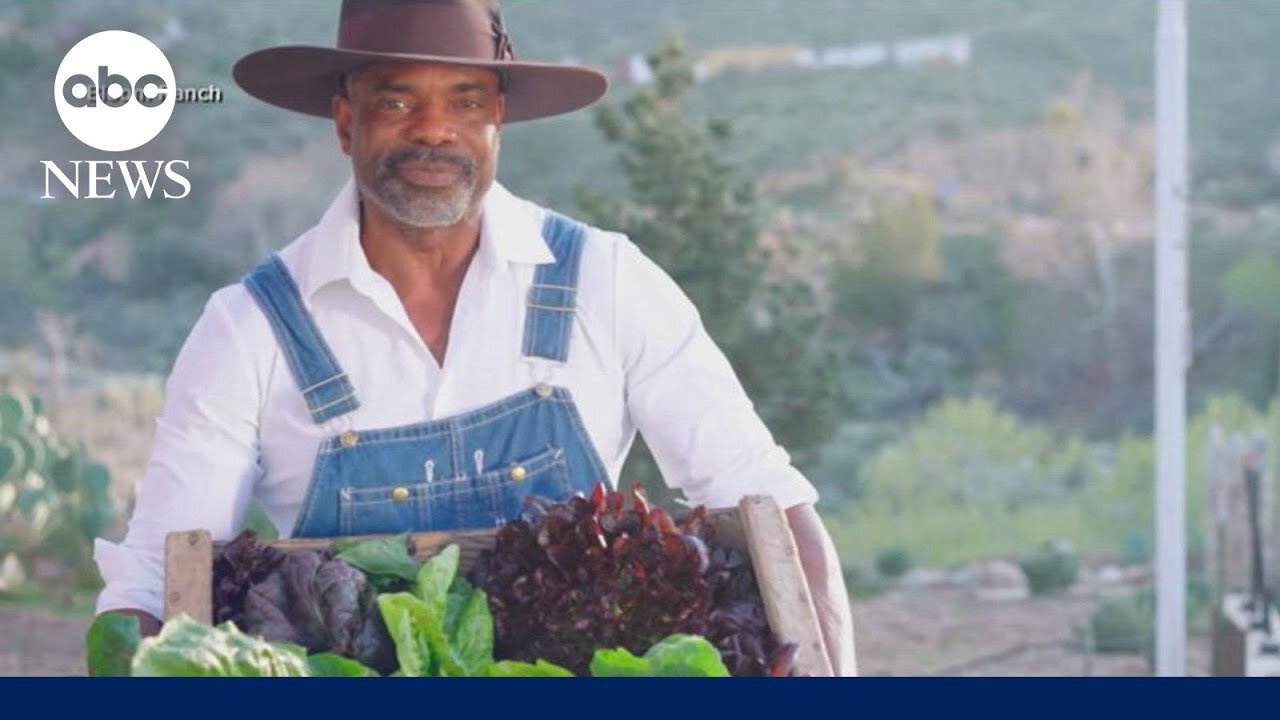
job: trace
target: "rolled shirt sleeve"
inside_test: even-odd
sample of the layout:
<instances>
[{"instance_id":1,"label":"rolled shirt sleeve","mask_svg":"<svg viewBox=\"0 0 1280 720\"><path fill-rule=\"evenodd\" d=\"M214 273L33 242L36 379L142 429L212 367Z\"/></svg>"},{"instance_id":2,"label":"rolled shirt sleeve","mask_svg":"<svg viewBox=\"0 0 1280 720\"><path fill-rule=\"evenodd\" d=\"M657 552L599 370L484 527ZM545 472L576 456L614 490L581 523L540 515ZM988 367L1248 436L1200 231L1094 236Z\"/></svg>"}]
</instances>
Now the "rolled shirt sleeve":
<instances>
[{"instance_id":1,"label":"rolled shirt sleeve","mask_svg":"<svg viewBox=\"0 0 1280 720\"><path fill-rule=\"evenodd\" d=\"M216 539L229 539L238 528L259 473L257 443L260 393L251 360L237 339L233 323L218 294L214 295L193 327L177 357L166 386L165 401L157 425L151 457L139 485L136 503L124 541L117 543L96 539L93 555L105 584L97 602L97 612L136 607L162 619L163 561L165 536L172 531L207 528Z\"/></svg>"},{"instance_id":2,"label":"rolled shirt sleeve","mask_svg":"<svg viewBox=\"0 0 1280 720\"><path fill-rule=\"evenodd\" d=\"M818 501L816 489L791 463L789 454L777 443L755 409L727 359L705 330L695 306L673 280L630 241L621 241L618 248L617 330L627 377L627 411L652 452L668 485L683 491L689 502L715 508L735 506L746 494L772 495L783 508Z\"/></svg>"}]
</instances>

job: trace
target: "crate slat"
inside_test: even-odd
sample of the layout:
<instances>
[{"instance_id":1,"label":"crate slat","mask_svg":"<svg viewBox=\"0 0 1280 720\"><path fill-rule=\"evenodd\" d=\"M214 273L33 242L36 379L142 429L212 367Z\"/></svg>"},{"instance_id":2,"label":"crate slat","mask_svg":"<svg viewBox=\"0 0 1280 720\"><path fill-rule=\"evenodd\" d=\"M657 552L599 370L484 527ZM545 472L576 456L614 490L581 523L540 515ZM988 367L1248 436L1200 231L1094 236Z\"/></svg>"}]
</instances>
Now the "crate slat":
<instances>
[{"instance_id":1,"label":"crate slat","mask_svg":"<svg viewBox=\"0 0 1280 720\"><path fill-rule=\"evenodd\" d=\"M799 646L793 668L795 674L828 677L834 674L796 545L784 512L772 498L767 496L748 496L740 502L739 509L743 528L769 626L775 634Z\"/></svg>"},{"instance_id":2,"label":"crate slat","mask_svg":"<svg viewBox=\"0 0 1280 720\"><path fill-rule=\"evenodd\" d=\"M213 615L212 600L213 596L212 587L213 547L209 531L203 530L180 531L166 535L165 560L164 617L165 622L183 612L198 622L211 623Z\"/></svg>"}]
</instances>

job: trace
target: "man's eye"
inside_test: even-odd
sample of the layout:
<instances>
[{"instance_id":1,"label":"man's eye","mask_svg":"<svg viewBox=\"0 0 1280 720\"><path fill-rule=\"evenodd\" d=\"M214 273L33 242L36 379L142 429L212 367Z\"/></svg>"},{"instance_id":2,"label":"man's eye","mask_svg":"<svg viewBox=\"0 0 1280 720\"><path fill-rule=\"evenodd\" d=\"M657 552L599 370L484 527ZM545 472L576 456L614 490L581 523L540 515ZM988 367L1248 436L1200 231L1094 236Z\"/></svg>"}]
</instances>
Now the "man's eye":
<instances>
[{"instance_id":1,"label":"man's eye","mask_svg":"<svg viewBox=\"0 0 1280 720\"><path fill-rule=\"evenodd\" d=\"M473 99L458 99L455 103L455 107L462 110L472 110L481 107L481 103L477 100Z\"/></svg>"},{"instance_id":2,"label":"man's eye","mask_svg":"<svg viewBox=\"0 0 1280 720\"><path fill-rule=\"evenodd\" d=\"M401 111L407 108L408 106L407 102L401 99L395 98L387 98L379 101L379 108L383 110L392 111Z\"/></svg>"}]
</instances>

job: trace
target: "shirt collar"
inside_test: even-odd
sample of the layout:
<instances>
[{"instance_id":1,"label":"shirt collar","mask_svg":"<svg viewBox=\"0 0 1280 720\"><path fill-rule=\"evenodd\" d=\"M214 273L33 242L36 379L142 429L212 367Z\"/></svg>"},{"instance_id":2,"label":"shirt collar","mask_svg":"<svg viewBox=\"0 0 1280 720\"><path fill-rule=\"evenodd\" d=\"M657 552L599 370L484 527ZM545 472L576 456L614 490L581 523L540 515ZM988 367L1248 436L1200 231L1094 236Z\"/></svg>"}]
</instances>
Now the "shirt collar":
<instances>
[{"instance_id":1,"label":"shirt collar","mask_svg":"<svg viewBox=\"0 0 1280 720\"><path fill-rule=\"evenodd\" d=\"M359 285L374 274L359 243L359 201L353 177L345 185L311 232L299 259L301 266L300 289L307 298L326 285L344 279ZM479 252L492 261L525 264L542 264L554 262L554 256L542 235L542 227L545 211L535 204L518 198L495 180L483 201Z\"/></svg>"}]
</instances>

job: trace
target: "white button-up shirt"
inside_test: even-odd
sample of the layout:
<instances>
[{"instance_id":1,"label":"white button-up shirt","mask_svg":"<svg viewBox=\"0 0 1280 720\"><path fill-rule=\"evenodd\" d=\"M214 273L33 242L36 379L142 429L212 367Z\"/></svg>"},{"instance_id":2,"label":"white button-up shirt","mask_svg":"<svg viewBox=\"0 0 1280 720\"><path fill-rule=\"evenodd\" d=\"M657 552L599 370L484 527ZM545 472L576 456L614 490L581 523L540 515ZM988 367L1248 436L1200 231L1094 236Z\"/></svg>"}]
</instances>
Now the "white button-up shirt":
<instances>
[{"instance_id":1,"label":"white button-up shirt","mask_svg":"<svg viewBox=\"0 0 1280 720\"><path fill-rule=\"evenodd\" d=\"M690 503L729 508L746 494L772 494L785 507L817 501L817 494L762 423L721 351L705 332L696 309L670 277L620 234L591 229L582 255L576 313L567 363L554 364L522 358L525 299L537 265L555 261L541 234L545 210L494 184L484 201L479 247L468 269L456 305L443 366L439 365L412 325L392 285L370 267L359 241L359 204L354 182L348 182L319 223L279 252L323 336L362 401L357 410L319 425L313 422L268 322L242 284L215 291L182 347L169 378L150 460L140 483L135 509L122 544L96 540L94 555L106 584L96 609L140 608L161 617L164 537L169 531L207 528L217 540L233 537L253 496L284 536L291 530L310 481L319 442L338 432L425 422L466 412L545 381L569 388L588 433L614 484L637 431L642 432L668 484L683 491Z\"/></svg>"}]
</instances>

